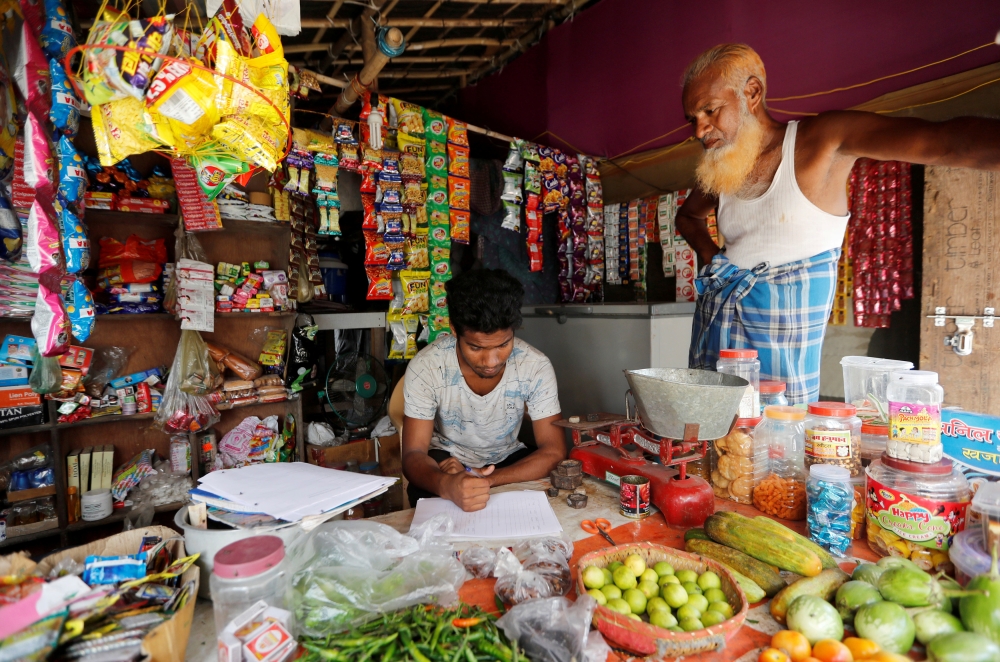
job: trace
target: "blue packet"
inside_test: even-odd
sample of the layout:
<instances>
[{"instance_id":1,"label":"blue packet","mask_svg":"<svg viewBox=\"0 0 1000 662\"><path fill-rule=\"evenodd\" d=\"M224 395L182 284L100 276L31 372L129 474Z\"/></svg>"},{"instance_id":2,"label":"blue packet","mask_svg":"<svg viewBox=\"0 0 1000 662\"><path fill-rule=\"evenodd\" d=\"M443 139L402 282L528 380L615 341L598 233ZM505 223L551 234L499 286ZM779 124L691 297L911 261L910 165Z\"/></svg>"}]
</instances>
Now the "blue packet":
<instances>
[{"instance_id":1,"label":"blue packet","mask_svg":"<svg viewBox=\"0 0 1000 662\"><path fill-rule=\"evenodd\" d=\"M9 262L16 262L21 258L23 246L23 233L21 224L11 207L10 203L5 195L0 194L0 260L5 260Z\"/></svg>"},{"instance_id":2,"label":"blue packet","mask_svg":"<svg viewBox=\"0 0 1000 662\"><path fill-rule=\"evenodd\" d=\"M46 56L50 58L63 59L77 44L66 10L60 0L45 0L45 7L46 19L41 31L40 40L42 48Z\"/></svg>"},{"instance_id":3,"label":"blue packet","mask_svg":"<svg viewBox=\"0 0 1000 662\"><path fill-rule=\"evenodd\" d=\"M69 204L79 204L83 199L88 181L84 166L84 160L71 141L67 136L63 135L58 141L59 163L59 180L58 192L60 197Z\"/></svg>"},{"instance_id":4,"label":"blue packet","mask_svg":"<svg viewBox=\"0 0 1000 662\"><path fill-rule=\"evenodd\" d=\"M79 104L71 84L61 63L55 59L49 61L52 98L52 106L50 110L50 118L57 130L73 139L77 133L79 126Z\"/></svg>"},{"instance_id":5,"label":"blue packet","mask_svg":"<svg viewBox=\"0 0 1000 662\"><path fill-rule=\"evenodd\" d=\"M87 269L90 263L90 243L84 223L68 207L63 207L60 214L62 235L62 243L67 273L79 273Z\"/></svg>"},{"instance_id":6,"label":"blue packet","mask_svg":"<svg viewBox=\"0 0 1000 662\"><path fill-rule=\"evenodd\" d=\"M135 555L113 556L86 556L82 580L90 586L113 584L140 579L146 577L146 553L141 553Z\"/></svg>"},{"instance_id":7,"label":"blue packet","mask_svg":"<svg viewBox=\"0 0 1000 662\"><path fill-rule=\"evenodd\" d=\"M81 343L86 341L92 333L96 312L92 295L84 283L80 279L75 279L70 285L65 295L64 306L70 321L72 335Z\"/></svg>"}]
</instances>

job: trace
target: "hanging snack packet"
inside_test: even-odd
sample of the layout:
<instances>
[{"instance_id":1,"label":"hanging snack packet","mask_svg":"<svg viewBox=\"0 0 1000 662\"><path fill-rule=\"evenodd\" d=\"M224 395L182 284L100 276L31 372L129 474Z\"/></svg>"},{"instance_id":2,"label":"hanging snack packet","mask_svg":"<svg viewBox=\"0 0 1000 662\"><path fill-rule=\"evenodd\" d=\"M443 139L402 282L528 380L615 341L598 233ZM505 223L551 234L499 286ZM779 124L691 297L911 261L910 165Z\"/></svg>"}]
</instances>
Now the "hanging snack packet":
<instances>
[{"instance_id":1,"label":"hanging snack packet","mask_svg":"<svg viewBox=\"0 0 1000 662\"><path fill-rule=\"evenodd\" d=\"M73 205L81 203L87 188L88 181L84 166L84 161L68 136L63 135L59 141L59 148L60 178L58 192L61 199Z\"/></svg>"},{"instance_id":2,"label":"hanging snack packet","mask_svg":"<svg viewBox=\"0 0 1000 662\"><path fill-rule=\"evenodd\" d=\"M20 221L12 209L9 201L5 195L0 194L0 261L15 262L21 259L23 247L23 233Z\"/></svg>"},{"instance_id":3,"label":"hanging snack packet","mask_svg":"<svg viewBox=\"0 0 1000 662\"><path fill-rule=\"evenodd\" d=\"M466 211L470 211L471 197L471 183L469 179L457 177L449 177L449 198L448 203L451 208Z\"/></svg>"},{"instance_id":4,"label":"hanging snack packet","mask_svg":"<svg viewBox=\"0 0 1000 662\"><path fill-rule=\"evenodd\" d=\"M140 100L144 99L148 87L164 61L152 53L163 55L168 52L173 36L172 15L161 15L153 18L133 20L128 23L129 40L126 45L127 51L116 51L116 59L120 76L125 85L123 91Z\"/></svg>"},{"instance_id":5,"label":"hanging snack packet","mask_svg":"<svg viewBox=\"0 0 1000 662\"><path fill-rule=\"evenodd\" d=\"M432 279L439 281L445 281L450 280L451 276L450 259L450 247L431 246L431 265Z\"/></svg>"},{"instance_id":6,"label":"hanging snack packet","mask_svg":"<svg viewBox=\"0 0 1000 662\"><path fill-rule=\"evenodd\" d=\"M448 174L452 176L457 176L467 178L469 177L469 148L448 143Z\"/></svg>"},{"instance_id":7,"label":"hanging snack packet","mask_svg":"<svg viewBox=\"0 0 1000 662\"><path fill-rule=\"evenodd\" d=\"M13 74L29 114L35 114L39 119L47 116L51 103L51 98L48 63L30 26L25 21L22 25L20 44L14 66Z\"/></svg>"},{"instance_id":8,"label":"hanging snack packet","mask_svg":"<svg viewBox=\"0 0 1000 662\"><path fill-rule=\"evenodd\" d=\"M56 182L55 163L52 152L52 148L47 137L47 132L41 119L33 113L28 113L25 124L25 136L24 140L25 154L23 169L23 175L26 184L35 190L36 194L49 195L54 191Z\"/></svg>"},{"instance_id":9,"label":"hanging snack packet","mask_svg":"<svg viewBox=\"0 0 1000 662\"><path fill-rule=\"evenodd\" d=\"M428 147L425 159L426 163L426 172L427 176L432 176L436 175L442 177L447 176L448 164L446 143L440 142L427 142Z\"/></svg>"},{"instance_id":10,"label":"hanging snack packet","mask_svg":"<svg viewBox=\"0 0 1000 662\"><path fill-rule=\"evenodd\" d=\"M449 117L447 120L447 140L450 144L462 146L467 148L469 145L467 131L467 124Z\"/></svg>"},{"instance_id":11,"label":"hanging snack packet","mask_svg":"<svg viewBox=\"0 0 1000 662\"><path fill-rule=\"evenodd\" d=\"M404 314L402 318L403 326L406 334L404 355L403 358L407 360L414 358L417 353L417 337L416 335L419 324L419 316L411 314Z\"/></svg>"},{"instance_id":12,"label":"hanging snack packet","mask_svg":"<svg viewBox=\"0 0 1000 662\"><path fill-rule=\"evenodd\" d=\"M74 278L66 291L64 307L70 322L72 335L80 343L86 342L92 332L95 320L95 311L93 299L91 294L81 279Z\"/></svg>"},{"instance_id":13,"label":"hanging snack packet","mask_svg":"<svg viewBox=\"0 0 1000 662\"><path fill-rule=\"evenodd\" d=\"M429 229L429 242L431 246L439 246L450 247L450 221L442 225L435 225Z\"/></svg>"},{"instance_id":14,"label":"hanging snack packet","mask_svg":"<svg viewBox=\"0 0 1000 662\"><path fill-rule=\"evenodd\" d=\"M425 130L425 137L428 142L436 142L443 143L447 141L447 126L445 117L435 111L423 107L422 111Z\"/></svg>"},{"instance_id":15,"label":"hanging snack packet","mask_svg":"<svg viewBox=\"0 0 1000 662\"><path fill-rule=\"evenodd\" d=\"M399 131L405 134L416 137L424 138L425 129L421 107L417 105L392 98L391 103L396 115L396 124Z\"/></svg>"},{"instance_id":16,"label":"hanging snack packet","mask_svg":"<svg viewBox=\"0 0 1000 662\"><path fill-rule=\"evenodd\" d=\"M157 127L152 126L143 102L133 96L92 106L92 115L94 134L100 165L107 167L113 166L129 156L159 149L173 139L162 142L158 138ZM169 130L169 126L163 121L163 128Z\"/></svg>"},{"instance_id":17,"label":"hanging snack packet","mask_svg":"<svg viewBox=\"0 0 1000 662\"><path fill-rule=\"evenodd\" d=\"M390 332L390 346L387 358L391 360L400 360L404 359L406 347L406 331L403 323L403 319L401 313L394 313L387 316L386 320L389 326Z\"/></svg>"},{"instance_id":18,"label":"hanging snack packet","mask_svg":"<svg viewBox=\"0 0 1000 662\"><path fill-rule=\"evenodd\" d=\"M68 273L79 273L87 269L90 263L90 244L86 229L82 221L67 207L62 207L61 212L62 238L62 245L65 258L65 266Z\"/></svg>"},{"instance_id":19,"label":"hanging snack packet","mask_svg":"<svg viewBox=\"0 0 1000 662\"><path fill-rule=\"evenodd\" d=\"M169 125L175 148L193 148L202 142L220 118L216 100L218 90L213 75L204 69L196 68L185 62L172 61L165 64L152 81L145 96L147 107L165 117Z\"/></svg>"},{"instance_id":20,"label":"hanging snack packet","mask_svg":"<svg viewBox=\"0 0 1000 662\"><path fill-rule=\"evenodd\" d=\"M367 300L390 300L393 298L390 272L384 266L366 266L365 268L369 283L367 294Z\"/></svg>"},{"instance_id":21,"label":"hanging snack packet","mask_svg":"<svg viewBox=\"0 0 1000 662\"><path fill-rule=\"evenodd\" d=\"M189 156L187 160L196 173L198 182L209 202L214 200L224 188L238 176L249 171L251 166L241 160L222 151L218 143L209 142Z\"/></svg>"},{"instance_id":22,"label":"hanging snack packet","mask_svg":"<svg viewBox=\"0 0 1000 662\"><path fill-rule=\"evenodd\" d=\"M48 57L61 60L67 55L69 51L77 45L68 16L61 0L45 0L44 6L47 19L41 31L41 46Z\"/></svg>"},{"instance_id":23,"label":"hanging snack packet","mask_svg":"<svg viewBox=\"0 0 1000 662\"><path fill-rule=\"evenodd\" d=\"M430 283L429 292L429 302L430 312L435 313L439 313L443 310L447 314L447 302L446 281L442 280L435 280Z\"/></svg>"},{"instance_id":24,"label":"hanging snack packet","mask_svg":"<svg viewBox=\"0 0 1000 662\"><path fill-rule=\"evenodd\" d=\"M405 258L405 238L400 234L391 234L387 232L384 236L385 245L389 253L389 257L387 265L388 269L394 271L404 270L406 265Z\"/></svg>"},{"instance_id":25,"label":"hanging snack packet","mask_svg":"<svg viewBox=\"0 0 1000 662\"><path fill-rule=\"evenodd\" d=\"M452 241L463 244L468 244L470 241L470 212L454 209L450 209L451 237Z\"/></svg>"},{"instance_id":26,"label":"hanging snack packet","mask_svg":"<svg viewBox=\"0 0 1000 662\"><path fill-rule=\"evenodd\" d=\"M60 245L60 239L55 219L55 213L46 201L36 198L31 207L28 218L27 257L33 272L40 274L53 269L61 269L63 262Z\"/></svg>"},{"instance_id":27,"label":"hanging snack packet","mask_svg":"<svg viewBox=\"0 0 1000 662\"><path fill-rule=\"evenodd\" d=\"M431 212L432 214L434 209L446 210L449 203L449 195L447 189L437 188L429 188L428 191L427 203L431 208Z\"/></svg>"},{"instance_id":28,"label":"hanging snack packet","mask_svg":"<svg viewBox=\"0 0 1000 662\"><path fill-rule=\"evenodd\" d=\"M59 61L52 59L49 63L51 80L52 106L50 112L50 118L57 131L72 138L77 134L79 123L78 101L62 65Z\"/></svg>"},{"instance_id":29,"label":"hanging snack packet","mask_svg":"<svg viewBox=\"0 0 1000 662\"><path fill-rule=\"evenodd\" d=\"M403 312L408 315L423 312L428 312L429 308L428 282L429 272L420 271L402 270L400 276L405 300Z\"/></svg>"},{"instance_id":30,"label":"hanging snack packet","mask_svg":"<svg viewBox=\"0 0 1000 662\"><path fill-rule=\"evenodd\" d=\"M519 232L520 226L521 206L515 202L504 201L504 217L502 223L502 228Z\"/></svg>"},{"instance_id":31,"label":"hanging snack packet","mask_svg":"<svg viewBox=\"0 0 1000 662\"><path fill-rule=\"evenodd\" d=\"M422 234L409 237L406 241L406 267L410 270L425 270L429 268L428 240L426 234Z\"/></svg>"},{"instance_id":32,"label":"hanging snack packet","mask_svg":"<svg viewBox=\"0 0 1000 662\"><path fill-rule=\"evenodd\" d=\"M504 172L521 172L523 165L523 159L522 155L523 141L519 139L515 139L510 142L508 154L502 168Z\"/></svg>"},{"instance_id":33,"label":"hanging snack packet","mask_svg":"<svg viewBox=\"0 0 1000 662\"><path fill-rule=\"evenodd\" d=\"M541 173L537 165L530 161L524 161L524 188L525 192L539 194L541 193L542 186L541 181Z\"/></svg>"},{"instance_id":34,"label":"hanging snack packet","mask_svg":"<svg viewBox=\"0 0 1000 662\"><path fill-rule=\"evenodd\" d=\"M69 319L63 307L58 289L58 279L54 284L56 289L51 289L47 286L46 279L41 279L34 312L31 322L31 329L41 355L47 357L63 355L68 349L70 334L70 328Z\"/></svg>"},{"instance_id":35,"label":"hanging snack packet","mask_svg":"<svg viewBox=\"0 0 1000 662\"><path fill-rule=\"evenodd\" d=\"M515 203L519 205L523 202L522 191L522 175L510 172L503 172L504 187L500 197L503 201Z\"/></svg>"},{"instance_id":36,"label":"hanging snack packet","mask_svg":"<svg viewBox=\"0 0 1000 662\"><path fill-rule=\"evenodd\" d=\"M383 236L373 231L367 230L363 232L366 246L365 264L371 266L380 266L384 267L388 262L390 257L389 250L383 240Z\"/></svg>"}]
</instances>

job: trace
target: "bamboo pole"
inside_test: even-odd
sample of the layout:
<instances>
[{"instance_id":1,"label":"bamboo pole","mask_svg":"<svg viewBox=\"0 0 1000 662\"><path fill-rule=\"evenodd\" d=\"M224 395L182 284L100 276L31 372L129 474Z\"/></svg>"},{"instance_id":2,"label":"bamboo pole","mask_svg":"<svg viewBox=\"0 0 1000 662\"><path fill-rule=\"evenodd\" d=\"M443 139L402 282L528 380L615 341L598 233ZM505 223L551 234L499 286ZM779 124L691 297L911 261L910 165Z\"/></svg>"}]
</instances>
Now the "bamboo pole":
<instances>
[{"instance_id":1,"label":"bamboo pole","mask_svg":"<svg viewBox=\"0 0 1000 662\"><path fill-rule=\"evenodd\" d=\"M463 19L404 17L382 18L380 25L392 27L402 27L458 28L469 27L474 28L487 27L510 27L521 26L529 23L529 19L509 19L499 18ZM350 26L351 18L301 18L301 27L317 29L346 28Z\"/></svg>"},{"instance_id":2,"label":"bamboo pole","mask_svg":"<svg viewBox=\"0 0 1000 662\"><path fill-rule=\"evenodd\" d=\"M465 75L467 71L458 69L446 69L444 70L419 70L415 71L411 70L407 71L401 70L384 70L378 74L380 78L395 79L427 79L457 77Z\"/></svg>"},{"instance_id":3,"label":"bamboo pole","mask_svg":"<svg viewBox=\"0 0 1000 662\"><path fill-rule=\"evenodd\" d=\"M375 80L385 65L389 62L389 58L376 47L363 68L355 77L351 84L344 88L334 107L334 114L343 115L358 98L362 88L368 88ZM391 48L398 48L403 42L403 33L397 28L391 28L386 35L386 41Z\"/></svg>"},{"instance_id":4,"label":"bamboo pole","mask_svg":"<svg viewBox=\"0 0 1000 662\"><path fill-rule=\"evenodd\" d=\"M456 55L450 56L447 55L443 56L402 56L391 59L394 64L443 64L460 63L464 62L469 63L481 62L483 58L481 56L469 55ZM334 64L348 66L361 64L360 61L347 59L349 60L337 60Z\"/></svg>"},{"instance_id":5,"label":"bamboo pole","mask_svg":"<svg viewBox=\"0 0 1000 662\"><path fill-rule=\"evenodd\" d=\"M289 64L289 71L290 75L293 71L297 70L301 73L308 73L315 77L318 82L343 89L350 85L347 81L335 79L301 67Z\"/></svg>"}]
</instances>

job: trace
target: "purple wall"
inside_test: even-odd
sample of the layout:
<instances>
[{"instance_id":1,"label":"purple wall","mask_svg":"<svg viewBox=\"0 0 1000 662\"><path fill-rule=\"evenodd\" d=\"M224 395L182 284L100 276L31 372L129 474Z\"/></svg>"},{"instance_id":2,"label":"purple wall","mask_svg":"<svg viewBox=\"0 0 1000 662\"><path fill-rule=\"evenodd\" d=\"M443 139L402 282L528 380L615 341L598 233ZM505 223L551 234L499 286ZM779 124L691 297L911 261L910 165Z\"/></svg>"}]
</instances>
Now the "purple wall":
<instances>
[{"instance_id":1,"label":"purple wall","mask_svg":"<svg viewBox=\"0 0 1000 662\"><path fill-rule=\"evenodd\" d=\"M682 3L671 0L604 0L548 33L540 42L501 71L462 91L457 116L499 131L558 146L567 144L590 154L614 157L685 123L680 103L680 79L686 65L700 52L718 43L741 40L756 48L767 68L769 98L799 95L854 84L935 61L992 41L1000 28L1000 3L995 0L846 0L834 2L779 0L756 2L734 0ZM937 66L855 90L812 99L773 103L788 110L815 111L849 107L888 93L1000 60L1000 47L993 46ZM643 147L641 151L678 142L690 134L687 128ZM774 113L779 120L792 119L787 115Z\"/></svg>"}]
</instances>

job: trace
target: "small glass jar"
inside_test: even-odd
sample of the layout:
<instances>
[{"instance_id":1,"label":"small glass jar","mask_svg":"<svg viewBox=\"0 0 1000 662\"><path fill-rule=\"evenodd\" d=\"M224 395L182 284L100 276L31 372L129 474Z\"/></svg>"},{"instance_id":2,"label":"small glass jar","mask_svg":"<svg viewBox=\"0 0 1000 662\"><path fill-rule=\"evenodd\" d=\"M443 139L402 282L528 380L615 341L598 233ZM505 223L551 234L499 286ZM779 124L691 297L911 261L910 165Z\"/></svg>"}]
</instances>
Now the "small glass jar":
<instances>
[{"instance_id":1,"label":"small glass jar","mask_svg":"<svg viewBox=\"0 0 1000 662\"><path fill-rule=\"evenodd\" d=\"M720 351L716 369L719 373L731 374L746 379L749 383L746 394L739 405L738 417L748 419L760 417L760 398L759 393L760 371L760 364L757 351L752 349L725 349Z\"/></svg>"},{"instance_id":2,"label":"small glass jar","mask_svg":"<svg viewBox=\"0 0 1000 662\"><path fill-rule=\"evenodd\" d=\"M870 549L879 556L899 556L909 559L926 571L944 571L951 574L954 569L949 559L948 550L954 535L965 528L968 507L972 497L971 489L965 476L948 458L932 464L899 460L886 453L867 468L866 499L867 537Z\"/></svg>"},{"instance_id":3,"label":"small glass jar","mask_svg":"<svg viewBox=\"0 0 1000 662\"><path fill-rule=\"evenodd\" d=\"M844 558L851 544L851 515L854 498L854 491L849 470L842 466L827 464L814 464L810 468L807 484L807 531L809 539L834 555Z\"/></svg>"},{"instance_id":4,"label":"small glass jar","mask_svg":"<svg viewBox=\"0 0 1000 662\"><path fill-rule=\"evenodd\" d=\"M862 474L861 451L861 419L856 416L856 407L850 404L834 402L817 402L808 405L808 414L805 420L805 466L810 467L816 464L830 464L847 468L852 476L857 476Z\"/></svg>"},{"instance_id":5,"label":"small glass jar","mask_svg":"<svg viewBox=\"0 0 1000 662\"><path fill-rule=\"evenodd\" d=\"M861 431L861 455L863 467L866 467L873 461L880 458L882 454L886 451L888 439L888 426L865 422L863 420Z\"/></svg>"},{"instance_id":6,"label":"small glass jar","mask_svg":"<svg viewBox=\"0 0 1000 662\"><path fill-rule=\"evenodd\" d=\"M889 403L889 433L887 451L892 458L916 462L935 463L943 458L943 448L941 442L941 405L943 401L943 389L938 383L937 372L914 370L893 372L890 376L886 395Z\"/></svg>"},{"instance_id":7,"label":"small glass jar","mask_svg":"<svg viewBox=\"0 0 1000 662\"><path fill-rule=\"evenodd\" d=\"M767 453L758 448L755 431L761 419L738 419L730 434L714 442L715 462L710 478L716 496L751 505L753 488L764 477L761 472L766 472Z\"/></svg>"},{"instance_id":8,"label":"small glass jar","mask_svg":"<svg viewBox=\"0 0 1000 662\"><path fill-rule=\"evenodd\" d=\"M213 603L217 637L232 620L261 600L271 607L284 608L287 579L284 561L285 553L283 540L276 536L261 535L242 539L225 546L216 553L210 578L211 599Z\"/></svg>"},{"instance_id":9,"label":"small glass jar","mask_svg":"<svg viewBox=\"0 0 1000 662\"><path fill-rule=\"evenodd\" d=\"M767 475L755 487L753 493L753 505L763 513L788 520L801 520L806 518L806 508L804 456L805 411L796 407L769 406L765 408L763 420L755 432L766 447L768 454L768 464Z\"/></svg>"},{"instance_id":10,"label":"small glass jar","mask_svg":"<svg viewBox=\"0 0 1000 662\"><path fill-rule=\"evenodd\" d=\"M786 396L786 383L778 381L766 381L762 380L759 384L760 396L760 402L762 407L771 406L787 406L789 403Z\"/></svg>"},{"instance_id":11,"label":"small glass jar","mask_svg":"<svg viewBox=\"0 0 1000 662\"><path fill-rule=\"evenodd\" d=\"M708 441L707 453L702 459L686 463L686 474L698 476L711 483L711 474L713 463L713 443Z\"/></svg>"}]
</instances>

